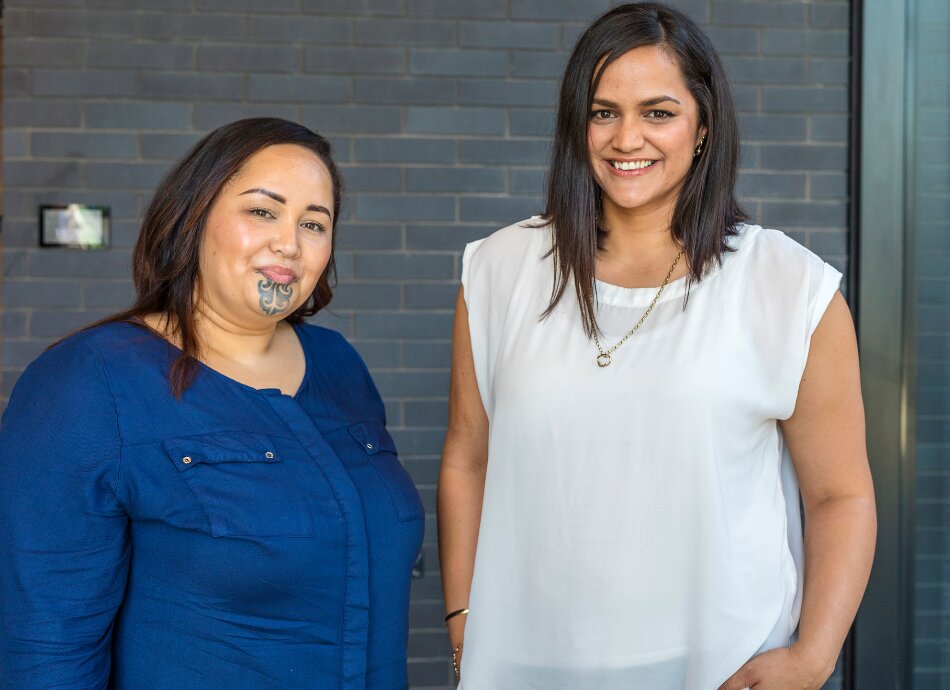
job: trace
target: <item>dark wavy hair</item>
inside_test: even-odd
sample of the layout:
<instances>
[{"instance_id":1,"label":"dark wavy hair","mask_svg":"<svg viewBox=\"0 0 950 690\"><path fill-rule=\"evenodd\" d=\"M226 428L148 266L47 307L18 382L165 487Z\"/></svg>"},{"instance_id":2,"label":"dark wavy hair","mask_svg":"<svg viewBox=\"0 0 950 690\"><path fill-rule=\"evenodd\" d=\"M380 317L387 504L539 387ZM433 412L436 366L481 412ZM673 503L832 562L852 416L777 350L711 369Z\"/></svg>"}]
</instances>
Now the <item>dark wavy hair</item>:
<instances>
[{"instance_id":1,"label":"dark wavy hair","mask_svg":"<svg viewBox=\"0 0 950 690\"><path fill-rule=\"evenodd\" d=\"M298 145L312 151L324 164L329 172L333 188L333 225L339 216L342 194L342 181L331 155L331 146L325 138L301 125L278 118L250 118L224 125L206 135L168 172L157 188L145 214L133 254L132 271L136 297L133 306L88 327L114 322L128 322L144 326L143 316L156 313L164 314L169 334L176 337L181 351L170 367L169 378L173 394L178 398L193 382L201 349L195 326L194 293L199 280L199 249L209 211L222 188L236 175L251 156L265 147L282 144ZM330 259L316 286L303 305L286 317L287 322L298 323L329 305L336 279L334 253L336 232L331 237Z\"/></svg>"},{"instance_id":2,"label":"dark wavy hair","mask_svg":"<svg viewBox=\"0 0 950 690\"><path fill-rule=\"evenodd\" d=\"M728 249L727 240L747 216L734 194L739 155L739 135L736 113L729 83L716 51L705 33L683 13L659 3L645 2L619 6L597 19L578 40L565 70L560 91L551 164L548 175L546 208L542 217L553 230L554 284L550 301L541 318L547 317L561 300L572 277L586 334L599 333L596 317L595 268L596 252L601 248L606 231L598 225L602 195L593 173L588 148L588 131L592 101L603 72L613 61L634 48L659 45L677 61L689 90L698 104L700 124L708 129L701 155L695 157L674 207L671 228L674 239L681 243L688 260L691 280L700 281L712 262L717 262Z\"/></svg>"}]
</instances>

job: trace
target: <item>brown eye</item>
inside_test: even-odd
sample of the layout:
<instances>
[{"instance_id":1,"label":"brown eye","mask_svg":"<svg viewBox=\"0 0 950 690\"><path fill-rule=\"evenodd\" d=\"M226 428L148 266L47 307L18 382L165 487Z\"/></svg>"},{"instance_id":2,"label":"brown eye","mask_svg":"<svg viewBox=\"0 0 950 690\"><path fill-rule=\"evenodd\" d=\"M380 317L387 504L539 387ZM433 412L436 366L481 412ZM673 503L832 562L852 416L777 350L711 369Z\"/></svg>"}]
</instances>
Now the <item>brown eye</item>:
<instances>
[{"instance_id":1,"label":"brown eye","mask_svg":"<svg viewBox=\"0 0 950 690\"><path fill-rule=\"evenodd\" d=\"M323 224L313 221L307 221L301 224L301 226L313 232L319 233L323 233L327 230Z\"/></svg>"}]
</instances>

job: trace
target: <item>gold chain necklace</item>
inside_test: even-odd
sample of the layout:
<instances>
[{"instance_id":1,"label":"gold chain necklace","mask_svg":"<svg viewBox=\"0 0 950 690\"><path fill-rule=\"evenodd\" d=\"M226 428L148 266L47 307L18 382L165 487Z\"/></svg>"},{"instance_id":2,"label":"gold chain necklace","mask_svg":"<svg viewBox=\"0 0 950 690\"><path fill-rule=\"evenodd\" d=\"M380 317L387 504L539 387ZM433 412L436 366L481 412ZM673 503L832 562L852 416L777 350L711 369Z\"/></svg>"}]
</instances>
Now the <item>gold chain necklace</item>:
<instances>
[{"instance_id":1,"label":"gold chain necklace","mask_svg":"<svg viewBox=\"0 0 950 690\"><path fill-rule=\"evenodd\" d=\"M660 297L663 293L683 253L681 249L673 262L661 286L647 309L635 326L614 345L605 351L602 346L595 331L593 337L599 354L597 355L596 360L598 367L603 368L609 366L611 362L611 354L626 342L641 326L652 311Z\"/></svg>"}]
</instances>

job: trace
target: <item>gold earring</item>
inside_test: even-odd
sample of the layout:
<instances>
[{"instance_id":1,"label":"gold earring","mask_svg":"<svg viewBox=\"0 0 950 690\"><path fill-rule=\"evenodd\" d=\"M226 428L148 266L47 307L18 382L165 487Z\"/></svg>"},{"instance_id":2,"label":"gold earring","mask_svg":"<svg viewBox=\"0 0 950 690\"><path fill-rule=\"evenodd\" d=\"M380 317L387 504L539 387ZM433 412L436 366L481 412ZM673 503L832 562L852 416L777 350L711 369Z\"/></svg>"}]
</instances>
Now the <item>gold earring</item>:
<instances>
[{"instance_id":1,"label":"gold earring","mask_svg":"<svg viewBox=\"0 0 950 690\"><path fill-rule=\"evenodd\" d=\"M698 156L702 153L702 149L706 139L706 135L704 134L701 139L701 140L696 148L694 153L694 157Z\"/></svg>"}]
</instances>

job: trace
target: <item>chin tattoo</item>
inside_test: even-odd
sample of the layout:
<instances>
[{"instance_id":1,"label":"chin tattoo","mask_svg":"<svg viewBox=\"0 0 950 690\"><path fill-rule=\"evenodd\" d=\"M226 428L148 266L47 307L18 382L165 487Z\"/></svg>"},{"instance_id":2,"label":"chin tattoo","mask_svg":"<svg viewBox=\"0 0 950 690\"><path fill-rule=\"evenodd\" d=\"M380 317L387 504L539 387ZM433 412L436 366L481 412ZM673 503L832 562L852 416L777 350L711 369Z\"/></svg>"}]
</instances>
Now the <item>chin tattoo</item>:
<instances>
[{"instance_id":1,"label":"chin tattoo","mask_svg":"<svg viewBox=\"0 0 950 690\"><path fill-rule=\"evenodd\" d=\"M265 277L258 282L259 302L260 307L263 313L267 315L277 315L287 310L294 292L293 284L283 284L277 283L270 279Z\"/></svg>"}]
</instances>

